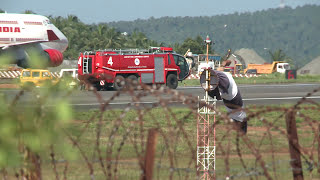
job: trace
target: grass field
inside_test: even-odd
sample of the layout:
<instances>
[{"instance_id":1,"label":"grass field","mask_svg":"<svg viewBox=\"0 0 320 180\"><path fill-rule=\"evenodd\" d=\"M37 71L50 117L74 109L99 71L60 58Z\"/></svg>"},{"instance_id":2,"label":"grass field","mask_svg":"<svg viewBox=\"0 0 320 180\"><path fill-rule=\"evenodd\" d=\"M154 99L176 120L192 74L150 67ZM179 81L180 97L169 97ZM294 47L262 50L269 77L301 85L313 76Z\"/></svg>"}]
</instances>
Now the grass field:
<instances>
[{"instance_id":1,"label":"grass field","mask_svg":"<svg viewBox=\"0 0 320 180\"><path fill-rule=\"evenodd\" d=\"M60 179L65 175L72 180L86 180L93 176L97 179L108 179L105 177L112 177L109 179L139 179L142 173L140 165L143 161L146 145L148 129L157 128L159 133L156 150L154 173L154 179L197 179L196 171L197 117L195 110L184 108L174 108L170 109L160 108L137 110L118 110L108 109L103 113L98 110L74 112L73 121L67 129L71 136L76 141L76 145L66 153L65 151L56 150L54 154L57 161L56 166ZM268 173L273 179L292 179L292 175L286 130L285 114L288 107L293 105L272 105L268 106L248 106L248 115L262 111L265 113L250 118L247 139L241 138L237 139L237 132L229 130L228 122L223 120L221 115L217 115L216 136L216 175L218 179L225 179L227 174L235 179L266 179L261 163L255 154L260 154ZM320 120L319 105L304 105L295 114L298 130L300 144L304 149L302 157L305 179L319 179L320 177L317 173L317 167L308 165L309 162L318 162L317 147L317 128ZM238 84L279 83L288 83L281 74L275 74L271 76L262 76L255 78L235 78ZM42 170L44 179L55 179L54 171L51 163L50 152L42 155ZM319 83L320 76L298 76L298 80L290 80L290 83ZM188 86L199 86L199 80L186 80ZM64 144L71 146L70 138L66 137ZM219 107L218 112L225 113L224 107ZM7 171L12 174L18 170L14 168ZM101 163L98 158L102 158L103 168Z\"/></svg>"},{"instance_id":2,"label":"grass field","mask_svg":"<svg viewBox=\"0 0 320 180\"><path fill-rule=\"evenodd\" d=\"M289 79L291 80L285 79L285 74L275 73L274 74L264 75L260 75L257 77L251 77L247 78L243 77L234 77L235 80L237 84L269 84L288 83L320 83L320 75L297 75L297 79ZM179 82L179 86L200 86L200 81L197 79L188 79L181 82Z\"/></svg>"},{"instance_id":3,"label":"grass field","mask_svg":"<svg viewBox=\"0 0 320 180\"><path fill-rule=\"evenodd\" d=\"M137 119L142 112L133 110L126 112L119 110L109 110L103 113L97 110L75 113L74 120L69 131L73 133L73 137L77 138L80 149L92 163L95 179L106 179L98 159L97 146L97 135L99 131L101 156L104 162L106 158L110 158L112 162L108 169L105 163L106 174L111 174L112 179L139 179L141 172L139 165L140 159L144 156L148 129L156 127L159 131L159 135L156 148L156 155L154 173L154 179L192 179L196 179L196 173L195 166L196 160L194 156L196 152L196 117L189 109L173 108L171 113L161 108L155 108L144 112L144 116ZM260 163L252 151L251 146L260 154L270 177L281 179L292 179L287 137L282 133L286 131L285 114L281 111L274 110L250 119L247 137L252 144L248 145L240 138L239 147L246 169L244 168L238 155L236 138L238 133L228 130L227 123L217 117L217 121L221 121L216 128L217 149L216 154L216 175L218 179L224 179L227 174L236 179L247 179L252 178L265 179ZM320 177L315 166L311 172L307 170L306 160L310 161L310 154L316 163L317 161L315 131L316 125L320 119L319 107L305 104L296 116L300 143L302 147L310 151L302 157L305 179L316 179ZM89 178L89 169L78 150L74 149L75 156L69 161L67 175L68 179L84 180ZM54 177L51 164L47 163L43 166L44 177ZM251 114L265 109L265 107L249 107ZM64 169L64 163L58 163L58 172L62 177ZM291 105L279 106L275 105L268 108L275 109L284 109ZM57 152L55 158L60 159L66 158ZM313 125L308 124L313 119ZM222 107L219 111L224 112ZM44 161L49 162L49 158Z\"/></svg>"},{"instance_id":4,"label":"grass field","mask_svg":"<svg viewBox=\"0 0 320 180\"><path fill-rule=\"evenodd\" d=\"M248 78L242 77L234 77L235 81L239 84L268 84L287 83L320 83L320 75L297 75L297 79L289 79L291 80L285 79L285 74L275 73L273 74L264 75L260 75L257 77L252 77ZM201 82L197 79L187 79L179 83L179 86L199 86ZM18 83L20 79L0 79L0 84L11 84Z\"/></svg>"}]
</instances>

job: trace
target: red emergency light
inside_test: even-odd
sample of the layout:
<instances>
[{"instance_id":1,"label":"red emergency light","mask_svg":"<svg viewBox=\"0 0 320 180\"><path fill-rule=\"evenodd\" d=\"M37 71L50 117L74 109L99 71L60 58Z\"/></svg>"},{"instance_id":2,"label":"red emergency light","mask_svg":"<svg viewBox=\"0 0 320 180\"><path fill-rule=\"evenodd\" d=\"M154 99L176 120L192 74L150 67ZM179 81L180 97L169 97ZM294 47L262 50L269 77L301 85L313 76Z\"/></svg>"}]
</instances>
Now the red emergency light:
<instances>
[{"instance_id":1,"label":"red emergency light","mask_svg":"<svg viewBox=\"0 0 320 180\"><path fill-rule=\"evenodd\" d=\"M173 48L171 47L151 47L151 50L155 51L156 50L164 52L173 52Z\"/></svg>"},{"instance_id":2,"label":"red emergency light","mask_svg":"<svg viewBox=\"0 0 320 180\"><path fill-rule=\"evenodd\" d=\"M173 52L173 48L171 47L160 47L160 50L166 52Z\"/></svg>"}]
</instances>

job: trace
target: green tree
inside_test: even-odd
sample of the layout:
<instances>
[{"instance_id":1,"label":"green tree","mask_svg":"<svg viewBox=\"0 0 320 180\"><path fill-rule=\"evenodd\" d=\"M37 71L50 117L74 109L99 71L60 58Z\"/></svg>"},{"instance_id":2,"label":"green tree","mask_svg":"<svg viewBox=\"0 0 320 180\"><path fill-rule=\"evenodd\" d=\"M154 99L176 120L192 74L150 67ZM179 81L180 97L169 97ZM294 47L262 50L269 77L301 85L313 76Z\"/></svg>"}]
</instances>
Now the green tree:
<instances>
[{"instance_id":1,"label":"green tree","mask_svg":"<svg viewBox=\"0 0 320 180\"><path fill-rule=\"evenodd\" d=\"M202 44L198 44L200 43L198 42L197 41L190 38L187 38L181 45L178 49L177 52L180 54L184 54L189 48L190 50L190 51L196 54L200 54L203 53L204 45L203 47L204 43L202 41Z\"/></svg>"},{"instance_id":2,"label":"green tree","mask_svg":"<svg viewBox=\"0 0 320 180\"><path fill-rule=\"evenodd\" d=\"M282 49L289 57L294 57L293 62L306 63L319 55L319 45L320 33L317 33L320 26L320 22L317 17L320 17L320 5L306 5L294 8L289 7L259 11L251 13L238 13L207 17L173 17L151 18L144 20L141 19L133 21L124 21L108 23L109 27L114 27L121 31L131 33L134 31L142 32L150 39L167 44L177 45L176 43L182 44L185 40L189 38L193 39L198 36L201 44L208 33L216 44L212 46L213 50L220 53L225 51L230 48L236 50L243 48L253 49L264 58L268 58L268 53L264 52L263 48L267 47L275 49Z\"/></svg>"},{"instance_id":3,"label":"green tree","mask_svg":"<svg viewBox=\"0 0 320 180\"><path fill-rule=\"evenodd\" d=\"M22 13L27 14L37 14L31 10L26 10Z\"/></svg>"},{"instance_id":4,"label":"green tree","mask_svg":"<svg viewBox=\"0 0 320 180\"><path fill-rule=\"evenodd\" d=\"M107 32L106 33L106 37L105 44L106 48L120 48L122 47L121 40L121 33L114 28L109 28Z\"/></svg>"},{"instance_id":5,"label":"green tree","mask_svg":"<svg viewBox=\"0 0 320 180\"><path fill-rule=\"evenodd\" d=\"M67 18L68 23L79 23L79 20L77 16L73 15L68 15Z\"/></svg>"},{"instance_id":6,"label":"green tree","mask_svg":"<svg viewBox=\"0 0 320 180\"><path fill-rule=\"evenodd\" d=\"M285 61L285 60L287 57L285 53L280 49L277 50L273 52L271 51L269 51L269 55L270 55L272 61Z\"/></svg>"},{"instance_id":7,"label":"green tree","mask_svg":"<svg viewBox=\"0 0 320 180\"><path fill-rule=\"evenodd\" d=\"M134 31L129 37L127 42L126 45L127 47L132 48L148 48L148 46L149 46L147 37L145 36L146 35L140 32Z\"/></svg>"},{"instance_id":8,"label":"green tree","mask_svg":"<svg viewBox=\"0 0 320 180\"><path fill-rule=\"evenodd\" d=\"M91 41L87 41L92 45L93 49L106 49L107 45L106 47L107 36L106 34L108 30L108 27L104 24L99 24L99 25L95 27L95 31L92 33L92 37L93 36Z\"/></svg>"}]
</instances>

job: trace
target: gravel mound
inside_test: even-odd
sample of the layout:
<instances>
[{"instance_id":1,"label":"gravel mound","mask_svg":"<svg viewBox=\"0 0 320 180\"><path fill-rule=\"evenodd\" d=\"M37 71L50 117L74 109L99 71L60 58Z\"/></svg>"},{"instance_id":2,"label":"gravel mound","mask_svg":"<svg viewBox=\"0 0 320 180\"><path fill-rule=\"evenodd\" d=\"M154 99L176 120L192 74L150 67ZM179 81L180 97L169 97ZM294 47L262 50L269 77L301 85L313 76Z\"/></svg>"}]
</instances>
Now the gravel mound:
<instances>
[{"instance_id":1,"label":"gravel mound","mask_svg":"<svg viewBox=\"0 0 320 180\"><path fill-rule=\"evenodd\" d=\"M239 50L237 50L236 49L235 54L239 55L243 58L247 65L248 64L264 64L266 61L253 50L251 49L247 49L243 48Z\"/></svg>"},{"instance_id":2,"label":"gravel mound","mask_svg":"<svg viewBox=\"0 0 320 180\"><path fill-rule=\"evenodd\" d=\"M233 66L234 65L233 60L235 60L238 62L236 63L241 63L240 57L241 58L242 58L246 65L251 64L264 64L266 61L260 56L252 49L249 49L244 48L237 50L233 53L233 54L239 57L234 57L232 54L229 58L232 62L231 66Z\"/></svg>"},{"instance_id":3,"label":"gravel mound","mask_svg":"<svg viewBox=\"0 0 320 180\"><path fill-rule=\"evenodd\" d=\"M298 70L298 74L320 74L320 56L319 56L307 64L303 67Z\"/></svg>"}]
</instances>

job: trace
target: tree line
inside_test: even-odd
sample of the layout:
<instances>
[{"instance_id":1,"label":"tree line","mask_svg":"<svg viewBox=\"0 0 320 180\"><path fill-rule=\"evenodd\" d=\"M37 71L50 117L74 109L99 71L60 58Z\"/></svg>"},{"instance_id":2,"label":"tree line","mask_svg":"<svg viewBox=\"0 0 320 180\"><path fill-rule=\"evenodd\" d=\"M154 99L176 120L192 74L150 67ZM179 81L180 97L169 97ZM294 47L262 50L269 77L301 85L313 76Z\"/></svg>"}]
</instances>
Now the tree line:
<instances>
[{"instance_id":1,"label":"tree line","mask_svg":"<svg viewBox=\"0 0 320 180\"><path fill-rule=\"evenodd\" d=\"M87 50L131 48L148 48L151 46L172 46L179 54L183 54L189 49L196 54L205 53L206 48L203 41L208 34L215 43L210 50L211 53L215 52L219 54L224 54L230 48L234 50L242 48L247 48L254 49L257 53L268 61L273 61L272 53L280 52L284 55L285 59L289 59L299 67L300 67L320 55L320 33L317 32L320 28L320 22L317 17L320 17L320 6L314 5L306 5L293 9L289 7L265 10L252 13L237 13L226 15L191 17L173 17L151 18L144 20L138 19L134 21L122 21L106 23L92 24L84 24L76 15L69 15L66 17L56 16L48 16L52 23L64 33L69 41L69 47L64 53L65 59L77 59L79 53ZM24 13L35 13L27 9Z\"/></svg>"},{"instance_id":2,"label":"tree line","mask_svg":"<svg viewBox=\"0 0 320 180\"><path fill-rule=\"evenodd\" d=\"M191 17L174 17L150 18L145 20L139 19L132 21L122 21L106 23L110 26L122 32L126 32L139 31L146 34L150 39L169 44L174 44L178 43L180 45L190 38L194 39L198 36L205 38L207 34L215 41L214 49L221 53L230 48L234 50L242 48L247 48L254 49L257 53L268 61L273 60L269 53L281 50L296 63L298 67L303 65L320 55L320 32L319 34L320 23L319 19L320 15L320 5L305 5L305 6L294 8L288 7L264 10L255 12L237 13L226 15Z\"/></svg>"}]
</instances>

